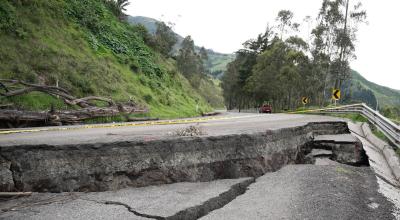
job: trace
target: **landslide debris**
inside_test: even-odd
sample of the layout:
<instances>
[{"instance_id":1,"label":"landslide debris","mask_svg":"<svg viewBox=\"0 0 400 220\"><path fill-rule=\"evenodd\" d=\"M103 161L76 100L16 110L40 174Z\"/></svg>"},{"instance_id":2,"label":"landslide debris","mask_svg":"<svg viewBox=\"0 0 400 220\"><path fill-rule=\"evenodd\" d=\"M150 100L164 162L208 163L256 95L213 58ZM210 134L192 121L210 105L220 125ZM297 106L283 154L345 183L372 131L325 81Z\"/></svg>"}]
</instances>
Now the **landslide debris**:
<instances>
[{"instance_id":1,"label":"landslide debris","mask_svg":"<svg viewBox=\"0 0 400 220\"><path fill-rule=\"evenodd\" d=\"M196 126L192 125L191 126L179 129L175 131L175 135L180 136L200 136L208 134L199 126L197 124Z\"/></svg>"}]
</instances>

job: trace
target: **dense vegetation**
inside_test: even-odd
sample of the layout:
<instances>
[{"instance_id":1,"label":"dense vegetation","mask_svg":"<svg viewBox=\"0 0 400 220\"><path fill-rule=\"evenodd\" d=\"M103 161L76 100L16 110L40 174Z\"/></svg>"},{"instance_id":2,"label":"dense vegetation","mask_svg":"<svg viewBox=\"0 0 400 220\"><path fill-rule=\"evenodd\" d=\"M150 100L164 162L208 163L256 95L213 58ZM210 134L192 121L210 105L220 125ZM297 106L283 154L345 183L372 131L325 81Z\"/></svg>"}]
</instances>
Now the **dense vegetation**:
<instances>
[{"instance_id":1,"label":"dense vegetation","mask_svg":"<svg viewBox=\"0 0 400 220\"><path fill-rule=\"evenodd\" d=\"M208 56L209 58L207 64L206 62L206 67L209 72L209 74L213 76L215 78L221 78L225 72L227 68L228 63L232 62L235 58L235 54L225 54L217 53L211 50L208 51Z\"/></svg>"},{"instance_id":2,"label":"dense vegetation","mask_svg":"<svg viewBox=\"0 0 400 220\"><path fill-rule=\"evenodd\" d=\"M272 103L275 109L294 109L301 105L301 97L309 97L312 105L324 105L330 102L332 89L337 88L344 88L351 74L349 62L354 56L354 42L356 38L357 27L359 23L364 21L367 13L361 9L361 4L348 5L349 1L341 0L324 0L315 23L317 24L309 35L309 39L304 39L299 36L301 25L293 20L294 14L290 11L284 10L280 11L276 19L276 24L267 28L265 32L254 39L249 40L244 43L244 49L237 51L235 60L228 65L228 70L222 78L222 84L226 106L230 108L242 108L258 106L265 102ZM313 24L312 19L308 17L303 20L308 25Z\"/></svg>"},{"instance_id":3,"label":"dense vegetation","mask_svg":"<svg viewBox=\"0 0 400 220\"><path fill-rule=\"evenodd\" d=\"M143 34L145 41L148 45L161 53L165 56L173 58L176 61L178 69L189 81L194 89L202 95L211 106L220 108L223 107L223 102L222 93L218 82L212 77L211 72L215 66L212 64L221 65L220 60L216 60L223 54L216 53L211 50L207 50L203 47L196 46L190 35L184 38L174 32L168 24L152 19L144 17L128 17L128 19L131 23L136 24L140 27L145 30Z\"/></svg>"},{"instance_id":4,"label":"dense vegetation","mask_svg":"<svg viewBox=\"0 0 400 220\"><path fill-rule=\"evenodd\" d=\"M200 93L198 89L194 89L186 78L179 72L175 60L165 55L165 47L157 50L146 44L146 36L142 26L134 26L124 21L125 17L122 12L125 1L103 0L54 0L50 1L34 0L2 0L0 6L0 78L24 80L28 82L49 85L57 85L68 90L77 97L91 95L110 97L118 101L130 100L150 106L150 116L165 117L182 117L196 115L203 111L210 111L210 106ZM0 104L13 103L17 108L32 109L48 109L51 104L59 108L68 108L63 103L49 96L37 92L17 98L0 98Z\"/></svg>"},{"instance_id":5,"label":"dense vegetation","mask_svg":"<svg viewBox=\"0 0 400 220\"><path fill-rule=\"evenodd\" d=\"M365 79L358 73L354 71L352 71L352 90L354 91L360 89L369 90L373 92L379 102L380 103L377 103L379 108L384 108L394 106L399 106L400 108L400 91L378 85Z\"/></svg>"},{"instance_id":6,"label":"dense vegetation","mask_svg":"<svg viewBox=\"0 0 400 220\"><path fill-rule=\"evenodd\" d=\"M234 54L225 54L216 52L210 49L206 49L208 59L205 63L205 67L208 73L214 77L219 78L226 71L226 67L228 63L234 60L235 56ZM161 22L155 19L141 16L134 16L136 17L129 16L128 21L133 24L138 24L142 25L147 29L149 33L155 35L159 24ZM173 53L177 55L179 51L182 47L182 44L185 38L176 33L175 34L177 41L173 48ZM200 46L195 45L196 52L200 52L201 48Z\"/></svg>"}]
</instances>

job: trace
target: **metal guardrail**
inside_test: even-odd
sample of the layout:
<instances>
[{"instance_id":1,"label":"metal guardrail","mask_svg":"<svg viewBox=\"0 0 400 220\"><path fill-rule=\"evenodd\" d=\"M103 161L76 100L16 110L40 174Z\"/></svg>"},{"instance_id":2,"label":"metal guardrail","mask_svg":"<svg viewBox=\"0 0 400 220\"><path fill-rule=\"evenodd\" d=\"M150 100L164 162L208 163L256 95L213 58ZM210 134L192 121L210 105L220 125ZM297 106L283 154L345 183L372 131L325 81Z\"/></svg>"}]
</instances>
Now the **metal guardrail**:
<instances>
[{"instance_id":1,"label":"metal guardrail","mask_svg":"<svg viewBox=\"0 0 400 220\"><path fill-rule=\"evenodd\" d=\"M377 126L379 130L383 132L388 139L397 147L400 148L400 126L396 124L376 111L372 109L362 102L361 104L356 104L334 107L318 109L306 110L301 111L289 112L290 113L298 113L321 112L344 113L358 113L362 115L368 119L372 123ZM249 109L241 109L240 113L258 113L258 108L251 108ZM240 112L236 109L232 110L229 110L229 112Z\"/></svg>"},{"instance_id":2,"label":"metal guardrail","mask_svg":"<svg viewBox=\"0 0 400 220\"><path fill-rule=\"evenodd\" d=\"M323 112L346 113L357 113L361 114L365 117L372 123L377 126L380 131L384 133L387 138L397 147L400 148L400 126L396 124L376 111L367 106L365 103L359 104L347 105L338 107L322 109L316 110Z\"/></svg>"}]
</instances>

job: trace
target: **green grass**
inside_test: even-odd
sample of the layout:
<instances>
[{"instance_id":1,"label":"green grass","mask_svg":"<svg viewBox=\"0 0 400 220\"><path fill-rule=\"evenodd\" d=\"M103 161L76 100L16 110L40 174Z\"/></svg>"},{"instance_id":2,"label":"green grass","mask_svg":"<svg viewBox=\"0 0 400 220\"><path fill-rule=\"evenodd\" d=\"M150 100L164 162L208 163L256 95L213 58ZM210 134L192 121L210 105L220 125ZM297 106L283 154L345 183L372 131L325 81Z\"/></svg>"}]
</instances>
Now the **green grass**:
<instances>
[{"instance_id":1,"label":"green grass","mask_svg":"<svg viewBox=\"0 0 400 220\"><path fill-rule=\"evenodd\" d=\"M224 108L224 101L222 95L222 89L219 84L219 80L211 78L207 76L200 80L201 81L199 85L198 92L202 94L206 101L214 108Z\"/></svg>"},{"instance_id":2,"label":"green grass","mask_svg":"<svg viewBox=\"0 0 400 220\"><path fill-rule=\"evenodd\" d=\"M378 138L385 142L389 143L390 141L385 135L385 134L378 129L374 124L369 123L369 125L373 134Z\"/></svg>"},{"instance_id":3,"label":"green grass","mask_svg":"<svg viewBox=\"0 0 400 220\"><path fill-rule=\"evenodd\" d=\"M356 71L352 71L352 78L353 90L358 90L357 86L359 86L363 88L371 90L374 94L379 102L379 106L382 107L386 107L399 106L400 104L400 91L376 84L367 80L357 72Z\"/></svg>"},{"instance_id":4,"label":"green grass","mask_svg":"<svg viewBox=\"0 0 400 220\"><path fill-rule=\"evenodd\" d=\"M353 122L368 122L368 119L361 115L362 114L352 113L346 113L344 114L329 114L329 116L345 118L349 119Z\"/></svg>"},{"instance_id":5,"label":"green grass","mask_svg":"<svg viewBox=\"0 0 400 220\"><path fill-rule=\"evenodd\" d=\"M375 136L384 141L387 142L389 141L387 137L383 134L384 133L376 129L375 129L373 130L372 131L372 132Z\"/></svg>"},{"instance_id":6,"label":"green grass","mask_svg":"<svg viewBox=\"0 0 400 220\"><path fill-rule=\"evenodd\" d=\"M321 113L311 112L308 112L304 113L299 113L302 114L313 114L324 115L334 117L344 118L349 119L353 122L368 122L368 119L361 115L362 114L354 113Z\"/></svg>"},{"instance_id":7,"label":"green grass","mask_svg":"<svg viewBox=\"0 0 400 220\"><path fill-rule=\"evenodd\" d=\"M396 152L397 156L400 157L400 148L397 148L395 152Z\"/></svg>"},{"instance_id":8,"label":"green grass","mask_svg":"<svg viewBox=\"0 0 400 220\"><path fill-rule=\"evenodd\" d=\"M0 14L0 78L17 79L54 86L58 80L59 86L69 90L75 97L82 97L92 95L107 97L123 102L132 99L138 103L149 107L150 111L146 116L164 118L188 117L198 115L202 112L211 111L211 105L177 70L174 60L165 58L145 45L140 35L133 26L118 20L111 12L102 1L94 0L81 1L73 0L59 0L49 1L33 0L22 3L9 0L0 3L0 10L8 7L12 13L7 15ZM12 98L0 98L0 104L12 103L20 108L31 110L48 110L52 104L57 108L68 108L62 102L50 96L43 94L33 93L28 95ZM13 21L5 28L5 21L9 18ZM104 120L118 120L116 117Z\"/></svg>"},{"instance_id":9,"label":"green grass","mask_svg":"<svg viewBox=\"0 0 400 220\"><path fill-rule=\"evenodd\" d=\"M33 92L29 95L26 95L18 96L6 99L7 98L0 97L0 103L7 104L13 104L16 108L20 109L26 107L24 106L29 106L30 111L31 110L38 110L49 109L50 106L54 106L57 109L65 109L66 107L63 101L49 95L37 92Z\"/></svg>"}]
</instances>

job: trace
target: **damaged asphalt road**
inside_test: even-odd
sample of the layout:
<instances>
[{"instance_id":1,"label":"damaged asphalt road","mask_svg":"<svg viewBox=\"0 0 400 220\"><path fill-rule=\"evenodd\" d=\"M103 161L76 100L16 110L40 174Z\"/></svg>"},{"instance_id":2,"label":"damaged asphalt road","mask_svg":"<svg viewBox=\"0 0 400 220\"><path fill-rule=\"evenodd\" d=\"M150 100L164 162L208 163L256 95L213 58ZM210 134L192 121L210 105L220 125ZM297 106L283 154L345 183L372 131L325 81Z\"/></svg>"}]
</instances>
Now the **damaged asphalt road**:
<instances>
[{"instance_id":1,"label":"damaged asphalt road","mask_svg":"<svg viewBox=\"0 0 400 220\"><path fill-rule=\"evenodd\" d=\"M306 165L289 165L276 172L267 174L257 179L255 183L251 185L246 193L238 197L233 201L224 207L209 214L201 219L224 219L228 220L243 219L358 219L362 220L369 219L373 220L380 219L395 219L392 214L393 204L387 201L385 197L378 192L378 185L373 171L368 167L355 167L344 165L328 166Z\"/></svg>"},{"instance_id":2,"label":"damaged asphalt road","mask_svg":"<svg viewBox=\"0 0 400 220\"><path fill-rule=\"evenodd\" d=\"M31 196L0 201L0 219L190 219L373 219L399 219L400 196L399 189L375 176L392 178L390 168L380 153L373 148L364 146L365 140L351 136L346 122L334 118L314 116L288 116L281 114L276 116L248 115L242 119L209 122L202 125L207 134L197 137L173 137L165 132L171 128L178 129L184 125L121 129L112 130L117 134L110 138L107 129L88 129L82 134L72 130L63 134L52 132L7 135L0 142L0 185L4 191L37 191ZM54 137L47 144L46 134ZM150 132L152 139L145 139ZM79 142L84 134L83 145ZM67 137L73 138L68 142Z\"/></svg>"},{"instance_id":3,"label":"damaged asphalt road","mask_svg":"<svg viewBox=\"0 0 400 220\"><path fill-rule=\"evenodd\" d=\"M204 216L200 219L333 219L395 219L391 212L395 207L378 192L378 186L376 178L372 170L368 167L357 167L338 164L333 166L303 165L289 165L276 172L268 173L261 177L259 177L254 184L252 179L220 180L203 183L180 183L140 188L129 188L116 191L85 193L74 193L52 194L48 193L36 194L30 198L23 198L0 204L1 211L0 219L165 219L195 219Z\"/></svg>"},{"instance_id":4,"label":"damaged asphalt road","mask_svg":"<svg viewBox=\"0 0 400 220\"><path fill-rule=\"evenodd\" d=\"M23 198L6 202L0 203L0 219L39 219L41 220L52 219L132 219L136 220L145 219L197 219L216 209L220 208L234 199L239 195L245 192L247 187L254 182L254 178L240 178L242 179L220 180L208 182L188 183L179 183L166 185L145 187L141 188L128 188L115 191L83 193L78 192L74 193L63 193L59 194L45 193L41 193L35 194L31 197Z\"/></svg>"}]
</instances>

